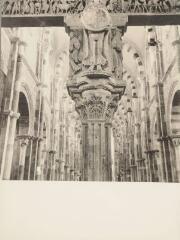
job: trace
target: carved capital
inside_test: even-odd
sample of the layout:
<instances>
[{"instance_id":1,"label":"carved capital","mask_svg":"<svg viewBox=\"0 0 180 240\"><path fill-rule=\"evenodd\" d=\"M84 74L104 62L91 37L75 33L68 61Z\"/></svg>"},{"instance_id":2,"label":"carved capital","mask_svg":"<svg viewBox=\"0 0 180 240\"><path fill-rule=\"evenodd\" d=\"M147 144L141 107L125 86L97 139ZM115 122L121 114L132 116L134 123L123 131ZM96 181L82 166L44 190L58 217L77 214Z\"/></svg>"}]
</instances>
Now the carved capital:
<instances>
[{"instance_id":1,"label":"carved capital","mask_svg":"<svg viewBox=\"0 0 180 240\"><path fill-rule=\"evenodd\" d=\"M92 120L106 121L108 122L112 120L114 114L117 109L119 100L120 100L121 96L120 94L114 94L110 92L105 90L100 89L98 90L90 90L86 91L81 94L74 94L73 97L74 102L75 101L76 105L76 109L80 116L83 121Z\"/></svg>"},{"instance_id":2,"label":"carved capital","mask_svg":"<svg viewBox=\"0 0 180 240\"><path fill-rule=\"evenodd\" d=\"M179 147L180 145L180 135L173 135L175 136L171 136L172 141L174 146L177 147Z\"/></svg>"},{"instance_id":3,"label":"carved capital","mask_svg":"<svg viewBox=\"0 0 180 240\"><path fill-rule=\"evenodd\" d=\"M21 147L27 146L31 137L30 135L20 135L16 137L18 138L17 139L21 140L20 141Z\"/></svg>"},{"instance_id":4,"label":"carved capital","mask_svg":"<svg viewBox=\"0 0 180 240\"><path fill-rule=\"evenodd\" d=\"M14 119L19 119L20 115L20 113L15 113L17 112L10 111L9 116Z\"/></svg>"}]
</instances>

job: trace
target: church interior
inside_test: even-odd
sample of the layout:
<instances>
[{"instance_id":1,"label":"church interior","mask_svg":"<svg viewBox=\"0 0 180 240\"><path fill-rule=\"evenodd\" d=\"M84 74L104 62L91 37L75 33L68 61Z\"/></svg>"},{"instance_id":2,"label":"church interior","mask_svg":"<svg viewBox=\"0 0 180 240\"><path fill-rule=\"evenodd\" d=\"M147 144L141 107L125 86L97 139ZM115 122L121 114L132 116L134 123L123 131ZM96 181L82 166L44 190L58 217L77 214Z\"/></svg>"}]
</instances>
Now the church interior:
<instances>
[{"instance_id":1,"label":"church interior","mask_svg":"<svg viewBox=\"0 0 180 240\"><path fill-rule=\"evenodd\" d=\"M141 26L138 27L128 27L122 39L120 53L123 65L117 70L122 71L122 79L117 80L126 84L121 98L118 102L111 121L107 123L104 136L99 122L91 122L86 125L82 119L77 102L82 100L76 98L76 104L67 87L69 81L69 73L73 63L69 56L72 46L70 38L63 27L15 28L1 28L1 39L0 104L1 108L0 117L0 159L1 179L11 180L91 181L147 182L180 182L180 26L161 26L157 27ZM97 94L90 102L95 114L99 114L101 106ZM93 133L88 128L94 128Z\"/></svg>"}]
</instances>

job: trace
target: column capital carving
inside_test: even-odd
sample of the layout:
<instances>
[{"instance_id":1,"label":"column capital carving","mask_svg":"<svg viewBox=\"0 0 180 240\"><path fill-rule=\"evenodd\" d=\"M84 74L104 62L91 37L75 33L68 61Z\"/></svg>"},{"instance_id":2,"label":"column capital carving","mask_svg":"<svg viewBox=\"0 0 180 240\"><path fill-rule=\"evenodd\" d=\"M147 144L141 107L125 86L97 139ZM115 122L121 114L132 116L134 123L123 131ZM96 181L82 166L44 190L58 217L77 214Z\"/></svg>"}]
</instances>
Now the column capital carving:
<instances>
[{"instance_id":1,"label":"column capital carving","mask_svg":"<svg viewBox=\"0 0 180 240\"><path fill-rule=\"evenodd\" d=\"M82 121L90 120L107 121L107 122L111 121L114 114L118 106L118 103L123 93L123 89L122 88L120 93L112 93L108 91L104 90L100 90L96 89L96 91L92 90L85 91L84 93L80 94L73 94L73 96L72 97L76 104L76 109L80 116Z\"/></svg>"},{"instance_id":2,"label":"column capital carving","mask_svg":"<svg viewBox=\"0 0 180 240\"><path fill-rule=\"evenodd\" d=\"M56 151L54 150L49 150L49 154L53 154L52 155L56 154Z\"/></svg>"},{"instance_id":3,"label":"column capital carving","mask_svg":"<svg viewBox=\"0 0 180 240\"><path fill-rule=\"evenodd\" d=\"M19 119L20 115L21 114L16 112L10 111L9 112L9 116L12 118Z\"/></svg>"},{"instance_id":4,"label":"column capital carving","mask_svg":"<svg viewBox=\"0 0 180 240\"><path fill-rule=\"evenodd\" d=\"M68 164L66 163L64 167L67 169L70 169L70 164Z\"/></svg>"},{"instance_id":5,"label":"column capital carving","mask_svg":"<svg viewBox=\"0 0 180 240\"><path fill-rule=\"evenodd\" d=\"M15 38L15 36L10 39L10 40L12 44L19 43L20 42L20 38L16 36Z\"/></svg>"},{"instance_id":6,"label":"column capital carving","mask_svg":"<svg viewBox=\"0 0 180 240\"><path fill-rule=\"evenodd\" d=\"M174 135L172 136L171 137L172 141L174 146L176 147L180 146L180 135Z\"/></svg>"},{"instance_id":7,"label":"column capital carving","mask_svg":"<svg viewBox=\"0 0 180 240\"><path fill-rule=\"evenodd\" d=\"M18 135L17 138L18 139L21 141L21 144L22 148L23 146L27 146L29 142L29 141L31 138L31 136L29 135Z\"/></svg>"}]
</instances>

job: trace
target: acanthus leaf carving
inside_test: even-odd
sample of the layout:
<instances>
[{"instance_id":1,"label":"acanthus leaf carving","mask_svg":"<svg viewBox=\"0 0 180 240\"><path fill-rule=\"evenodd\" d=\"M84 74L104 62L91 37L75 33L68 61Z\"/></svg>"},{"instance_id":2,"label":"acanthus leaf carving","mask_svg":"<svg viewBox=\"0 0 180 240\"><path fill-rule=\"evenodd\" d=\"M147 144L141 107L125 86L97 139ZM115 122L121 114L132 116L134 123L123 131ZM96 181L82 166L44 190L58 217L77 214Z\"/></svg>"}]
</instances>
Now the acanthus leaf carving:
<instances>
[{"instance_id":1,"label":"acanthus leaf carving","mask_svg":"<svg viewBox=\"0 0 180 240\"><path fill-rule=\"evenodd\" d=\"M100 120L105 121L107 122L112 121L114 114L117 109L119 100L120 100L120 95L118 94L112 94L108 92L106 94L105 91L102 95L98 90L93 93L89 94L86 94L86 96L82 96L81 94L74 94L73 97L74 102L75 100L76 106L76 111L79 113L81 120L85 121L90 120Z\"/></svg>"},{"instance_id":2,"label":"acanthus leaf carving","mask_svg":"<svg viewBox=\"0 0 180 240\"><path fill-rule=\"evenodd\" d=\"M105 116L106 120L112 120L113 116L114 116L114 114L116 111L118 107L118 103L120 99L120 95L118 94L113 94L110 99L110 100L107 105L106 115Z\"/></svg>"}]
</instances>

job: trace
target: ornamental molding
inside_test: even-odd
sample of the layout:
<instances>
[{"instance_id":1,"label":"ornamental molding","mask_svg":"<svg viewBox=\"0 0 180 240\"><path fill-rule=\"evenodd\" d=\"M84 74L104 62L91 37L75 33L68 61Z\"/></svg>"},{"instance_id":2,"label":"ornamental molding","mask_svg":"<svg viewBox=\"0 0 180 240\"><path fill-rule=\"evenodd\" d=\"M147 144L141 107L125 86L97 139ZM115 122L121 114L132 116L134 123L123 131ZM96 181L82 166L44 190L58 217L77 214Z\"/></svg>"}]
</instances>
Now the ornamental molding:
<instances>
[{"instance_id":1,"label":"ornamental molding","mask_svg":"<svg viewBox=\"0 0 180 240\"><path fill-rule=\"evenodd\" d=\"M97 6L97 5L105 9L111 14L119 14L125 13L129 15L137 15L142 14L146 15L151 14L180 14L180 0L128 0L130 1L124 0L102 0L43 0L2 0L2 16L62 16L80 14L88 7Z\"/></svg>"}]
</instances>

